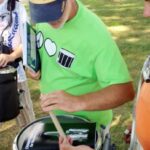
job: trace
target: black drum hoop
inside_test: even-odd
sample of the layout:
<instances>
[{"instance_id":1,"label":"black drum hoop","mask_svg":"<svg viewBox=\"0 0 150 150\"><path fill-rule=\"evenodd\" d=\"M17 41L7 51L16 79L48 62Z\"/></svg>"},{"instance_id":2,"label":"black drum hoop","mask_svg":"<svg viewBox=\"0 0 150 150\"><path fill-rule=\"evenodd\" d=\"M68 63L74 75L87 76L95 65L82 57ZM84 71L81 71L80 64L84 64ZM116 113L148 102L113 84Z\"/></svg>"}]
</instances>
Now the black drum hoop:
<instances>
[{"instance_id":1,"label":"black drum hoop","mask_svg":"<svg viewBox=\"0 0 150 150\"><path fill-rule=\"evenodd\" d=\"M50 116L47 116L43 117L34 121L26 126L26 127L23 128L16 137L14 141L13 148L16 148L12 150L20 150L19 147L19 145L18 145L20 141L19 141L25 132L28 128L33 126L35 124L39 122L46 121L49 119L51 122L49 123L52 123L51 117ZM92 123L92 122L86 119L79 116L73 115L68 115L64 114L66 115L56 115L58 119L60 122L61 124L62 122L61 123L61 119L63 119L64 122L63 123L67 123L69 122L70 123L70 122L73 123L72 121L78 120L78 123ZM96 140L94 144L96 147L97 141L96 143L97 139L97 136L95 137L96 139L94 140ZM64 121L65 117L66 119L70 118L70 120L68 121L67 119L67 122L65 121ZM97 135L97 131L96 134Z\"/></svg>"}]
</instances>

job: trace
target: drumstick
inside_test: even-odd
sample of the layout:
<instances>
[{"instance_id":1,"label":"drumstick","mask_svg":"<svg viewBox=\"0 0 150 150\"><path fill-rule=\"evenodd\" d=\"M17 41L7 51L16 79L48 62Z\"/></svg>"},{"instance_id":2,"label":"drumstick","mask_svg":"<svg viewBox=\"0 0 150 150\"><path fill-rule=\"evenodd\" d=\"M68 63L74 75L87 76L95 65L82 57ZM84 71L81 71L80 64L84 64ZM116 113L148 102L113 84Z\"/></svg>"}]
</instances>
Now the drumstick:
<instances>
[{"instance_id":1,"label":"drumstick","mask_svg":"<svg viewBox=\"0 0 150 150\"><path fill-rule=\"evenodd\" d=\"M66 139L66 136L61 125L60 124L60 123L55 115L51 110L49 113L49 114L58 132L60 136L61 136Z\"/></svg>"}]
</instances>

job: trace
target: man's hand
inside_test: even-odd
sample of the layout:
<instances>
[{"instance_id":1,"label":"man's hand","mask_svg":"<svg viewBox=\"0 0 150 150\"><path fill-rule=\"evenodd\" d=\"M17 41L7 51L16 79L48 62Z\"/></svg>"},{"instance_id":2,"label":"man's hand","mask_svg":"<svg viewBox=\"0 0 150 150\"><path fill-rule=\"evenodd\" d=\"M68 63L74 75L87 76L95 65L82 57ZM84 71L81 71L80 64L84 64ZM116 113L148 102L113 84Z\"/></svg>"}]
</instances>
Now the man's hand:
<instances>
[{"instance_id":1,"label":"man's hand","mask_svg":"<svg viewBox=\"0 0 150 150\"><path fill-rule=\"evenodd\" d=\"M14 61L13 57L11 55L7 54L0 54L0 67L4 67L10 62Z\"/></svg>"},{"instance_id":2,"label":"man's hand","mask_svg":"<svg viewBox=\"0 0 150 150\"><path fill-rule=\"evenodd\" d=\"M62 150L74 150L74 147L70 144L72 144L72 142L71 140L68 136L67 139L62 138L64 137L59 137L59 149Z\"/></svg>"},{"instance_id":3,"label":"man's hand","mask_svg":"<svg viewBox=\"0 0 150 150\"><path fill-rule=\"evenodd\" d=\"M64 139L61 137L59 137L59 146L60 150L94 150L88 146L84 145L76 146L72 146L69 140L71 139L67 138L69 139Z\"/></svg>"},{"instance_id":4,"label":"man's hand","mask_svg":"<svg viewBox=\"0 0 150 150\"><path fill-rule=\"evenodd\" d=\"M83 110L83 100L82 102L78 96L74 96L67 93L63 91L57 91L52 93L46 94L42 94L41 97L41 106L43 111L47 112L49 111L58 109L61 110L68 112L74 112L78 111Z\"/></svg>"},{"instance_id":5,"label":"man's hand","mask_svg":"<svg viewBox=\"0 0 150 150\"><path fill-rule=\"evenodd\" d=\"M34 72L28 69L27 72L28 76L33 79L35 80L39 80L41 75L40 72L41 71L35 72Z\"/></svg>"}]
</instances>

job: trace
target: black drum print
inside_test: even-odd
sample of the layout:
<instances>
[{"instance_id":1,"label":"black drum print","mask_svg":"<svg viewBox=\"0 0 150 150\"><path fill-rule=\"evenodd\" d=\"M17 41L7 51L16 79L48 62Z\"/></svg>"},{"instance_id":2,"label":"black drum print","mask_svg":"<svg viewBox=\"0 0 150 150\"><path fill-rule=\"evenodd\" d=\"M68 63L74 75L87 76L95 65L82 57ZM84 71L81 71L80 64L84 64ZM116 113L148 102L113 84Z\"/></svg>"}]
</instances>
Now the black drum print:
<instances>
[{"instance_id":1,"label":"black drum print","mask_svg":"<svg viewBox=\"0 0 150 150\"><path fill-rule=\"evenodd\" d=\"M62 66L68 68L70 68L74 60L75 56L75 55L70 52L63 49L61 49L58 55L58 63Z\"/></svg>"}]
</instances>

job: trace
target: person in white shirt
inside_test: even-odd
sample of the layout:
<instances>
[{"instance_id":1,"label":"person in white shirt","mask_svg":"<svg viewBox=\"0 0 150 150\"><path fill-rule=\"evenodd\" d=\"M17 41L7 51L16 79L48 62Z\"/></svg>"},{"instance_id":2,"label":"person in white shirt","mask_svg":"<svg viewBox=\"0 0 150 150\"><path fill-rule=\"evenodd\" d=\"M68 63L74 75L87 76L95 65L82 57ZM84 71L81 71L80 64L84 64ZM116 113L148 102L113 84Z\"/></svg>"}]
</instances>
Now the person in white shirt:
<instances>
[{"instance_id":1,"label":"person in white shirt","mask_svg":"<svg viewBox=\"0 0 150 150\"><path fill-rule=\"evenodd\" d=\"M0 0L0 35L3 40L3 43L12 50L12 54L0 53L0 68L6 67L8 63L13 62L18 58L22 57L22 28L23 22L27 21L27 17L25 9L17 0ZM20 92L20 98L19 96L20 103L20 107L23 109L20 109L20 113L17 117L16 119L19 126L21 128L25 126L31 122L35 120L35 116L29 90L28 88L26 75L21 61L19 61L18 64L17 68L18 80L18 88Z\"/></svg>"}]
</instances>

